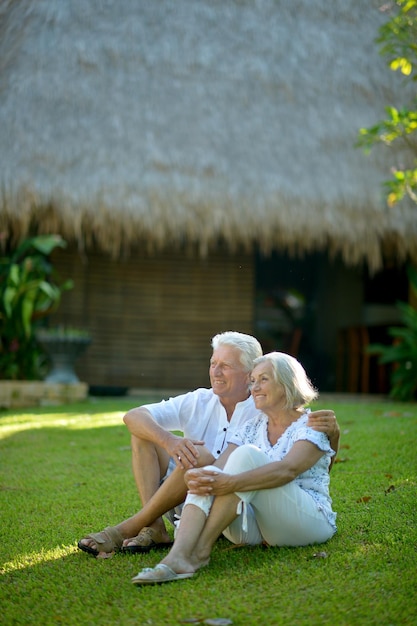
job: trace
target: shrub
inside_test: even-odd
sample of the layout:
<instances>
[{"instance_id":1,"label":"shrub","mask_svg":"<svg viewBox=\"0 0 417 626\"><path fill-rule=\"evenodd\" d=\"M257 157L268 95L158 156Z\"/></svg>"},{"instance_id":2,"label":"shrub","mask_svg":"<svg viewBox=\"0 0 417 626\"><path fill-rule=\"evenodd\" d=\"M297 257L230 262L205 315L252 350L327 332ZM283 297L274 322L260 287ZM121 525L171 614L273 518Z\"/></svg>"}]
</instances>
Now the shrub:
<instances>
[{"instance_id":1,"label":"shrub","mask_svg":"<svg viewBox=\"0 0 417 626\"><path fill-rule=\"evenodd\" d=\"M391 388L389 394L392 398L403 401L409 401L415 399L417 394L417 309L411 304L398 301L397 305L403 326L389 327L388 332L393 339L392 345L374 344L369 345L368 351L373 354L379 354L379 363L393 365L390 377ZM411 290L417 299L417 269L410 266L407 270Z\"/></svg>"},{"instance_id":2,"label":"shrub","mask_svg":"<svg viewBox=\"0 0 417 626\"><path fill-rule=\"evenodd\" d=\"M0 378L16 380L23 379L31 380L41 378L44 353L36 341L35 330L41 318L56 310L59 304L62 292L73 287L73 283L69 280L59 285L54 269L49 259L50 253L57 247L65 248L66 242L58 235L41 235L36 237L26 239L13 251L0 259Z\"/></svg>"}]
</instances>

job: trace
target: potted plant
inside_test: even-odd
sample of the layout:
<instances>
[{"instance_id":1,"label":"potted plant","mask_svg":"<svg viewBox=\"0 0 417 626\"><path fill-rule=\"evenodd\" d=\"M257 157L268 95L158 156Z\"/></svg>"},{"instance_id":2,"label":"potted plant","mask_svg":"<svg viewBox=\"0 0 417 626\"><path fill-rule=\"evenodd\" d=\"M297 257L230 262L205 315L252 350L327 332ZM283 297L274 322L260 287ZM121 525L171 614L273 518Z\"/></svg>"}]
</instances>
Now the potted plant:
<instances>
[{"instance_id":1,"label":"potted plant","mask_svg":"<svg viewBox=\"0 0 417 626\"><path fill-rule=\"evenodd\" d=\"M60 283L49 258L52 251L58 247L65 248L66 242L58 235L41 235L23 240L15 250L0 258L0 378L8 380L38 380L42 378L46 362L44 352L36 339L35 332L42 318L56 310L60 302L62 292L72 288L74 283L70 280Z\"/></svg>"}]
</instances>

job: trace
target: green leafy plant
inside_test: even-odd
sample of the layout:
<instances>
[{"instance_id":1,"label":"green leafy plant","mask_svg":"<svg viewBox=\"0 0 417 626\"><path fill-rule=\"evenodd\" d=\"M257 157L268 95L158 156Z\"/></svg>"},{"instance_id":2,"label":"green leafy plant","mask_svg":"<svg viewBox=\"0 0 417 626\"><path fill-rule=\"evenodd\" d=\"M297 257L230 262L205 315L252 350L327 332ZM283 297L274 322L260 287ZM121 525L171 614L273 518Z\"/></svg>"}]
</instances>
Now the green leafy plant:
<instances>
[{"instance_id":1,"label":"green leafy plant","mask_svg":"<svg viewBox=\"0 0 417 626\"><path fill-rule=\"evenodd\" d=\"M43 351L36 341L35 331L40 319L56 310L60 302L62 292L73 287L71 279L59 284L49 256L56 247L65 248L66 242L58 235L42 235L26 239L13 251L0 259L0 378L15 380L24 379L28 380L42 378Z\"/></svg>"},{"instance_id":2,"label":"green leafy plant","mask_svg":"<svg viewBox=\"0 0 417 626\"><path fill-rule=\"evenodd\" d=\"M393 345L371 344L368 349L370 353L380 355L379 360L380 364L392 364L392 370L390 376L391 389L390 396L395 399L403 401L415 400L417 393L417 309L411 304L404 302L398 302L397 305L403 326L389 327L388 332L393 339ZM407 271L411 290L417 299L417 269L410 266Z\"/></svg>"},{"instance_id":3,"label":"green leafy plant","mask_svg":"<svg viewBox=\"0 0 417 626\"><path fill-rule=\"evenodd\" d=\"M385 107L386 117L371 127L360 129L357 145L368 152L378 143L390 148L393 144L406 149L407 156L402 155L400 162L395 163L396 153L392 153L391 179L384 182L385 197L389 207L393 207L406 198L417 204L417 146L416 142L417 124L417 99L413 96L409 104L400 107L390 106ZM389 333L393 338L393 345L372 344L367 351L373 354L380 354L380 364L392 364L390 397L401 400L415 399L417 391L417 311L411 304L399 302L398 307L403 326L390 328ZM380 47L380 52L386 59L390 70L400 72L407 81L417 82L417 0L395 0L384 5L381 9L388 12L389 20L380 27L376 42ZM416 297L417 287L417 271L410 268L408 272L411 289Z\"/></svg>"},{"instance_id":4,"label":"green leafy plant","mask_svg":"<svg viewBox=\"0 0 417 626\"><path fill-rule=\"evenodd\" d=\"M386 117L371 127L360 129L357 144L368 153L375 145L380 144L390 147L394 142L398 146L404 146L409 154L405 163L403 154L400 161L392 164L392 178L384 182L385 193L388 206L393 207L407 196L417 204L417 147L416 143L417 121L417 99L413 97L409 105L399 107L389 106L385 107ZM417 0L395 0L384 5L383 10L389 12L391 18L380 27L376 43L380 45L380 53L387 58L388 66L392 71L398 71L409 81L417 81ZM395 160L394 152L391 159Z\"/></svg>"}]
</instances>

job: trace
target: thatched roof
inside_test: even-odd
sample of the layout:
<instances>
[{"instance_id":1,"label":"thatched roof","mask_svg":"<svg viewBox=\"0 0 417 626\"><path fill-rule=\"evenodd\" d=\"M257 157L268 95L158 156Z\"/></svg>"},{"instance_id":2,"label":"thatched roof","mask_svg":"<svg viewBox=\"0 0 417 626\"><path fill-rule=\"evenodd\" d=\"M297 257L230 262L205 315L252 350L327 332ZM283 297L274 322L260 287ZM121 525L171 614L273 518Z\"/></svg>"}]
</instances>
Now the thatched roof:
<instances>
[{"instance_id":1,"label":"thatched roof","mask_svg":"<svg viewBox=\"0 0 417 626\"><path fill-rule=\"evenodd\" d=\"M359 127L371 125L384 116L384 106L396 102L395 91L401 89L401 78L388 70L374 43L378 27L386 17L378 10L381 0L117 0L68 0L4 0L0 5L0 23L1 229L20 237L33 227L42 232L55 231L85 247L93 244L116 256L134 247L196 244L203 253L222 240L231 249L259 245L262 251L277 249L297 253L318 249L341 255L349 265L365 261L374 269L380 265L382 252L389 249L398 260L417 255L417 210L406 203L390 210L385 204L380 182L389 178L393 155L381 149L368 156L354 146Z\"/></svg>"}]
</instances>

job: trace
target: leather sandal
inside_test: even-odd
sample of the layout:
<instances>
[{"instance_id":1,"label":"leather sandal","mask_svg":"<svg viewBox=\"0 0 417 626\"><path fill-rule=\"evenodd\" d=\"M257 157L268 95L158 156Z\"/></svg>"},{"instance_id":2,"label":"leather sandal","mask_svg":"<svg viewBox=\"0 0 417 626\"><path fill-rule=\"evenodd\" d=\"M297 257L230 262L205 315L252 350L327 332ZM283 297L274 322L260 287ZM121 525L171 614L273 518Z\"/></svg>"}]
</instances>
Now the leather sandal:
<instances>
[{"instance_id":1,"label":"leather sandal","mask_svg":"<svg viewBox=\"0 0 417 626\"><path fill-rule=\"evenodd\" d=\"M152 528L148 527L144 527L137 536L129 540L130 545L122 546L121 551L129 554L146 553L153 549L169 548L173 545L173 541L166 542L158 541L158 532Z\"/></svg>"},{"instance_id":2,"label":"leather sandal","mask_svg":"<svg viewBox=\"0 0 417 626\"><path fill-rule=\"evenodd\" d=\"M79 549L95 556L102 552L107 553L118 552L122 547L124 538L116 527L108 526L103 531L96 533L91 533L82 539L89 539L93 540L97 547L97 549L83 544L81 539L77 544Z\"/></svg>"}]
</instances>

